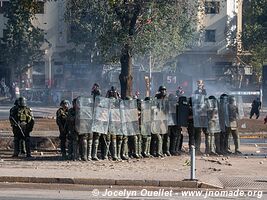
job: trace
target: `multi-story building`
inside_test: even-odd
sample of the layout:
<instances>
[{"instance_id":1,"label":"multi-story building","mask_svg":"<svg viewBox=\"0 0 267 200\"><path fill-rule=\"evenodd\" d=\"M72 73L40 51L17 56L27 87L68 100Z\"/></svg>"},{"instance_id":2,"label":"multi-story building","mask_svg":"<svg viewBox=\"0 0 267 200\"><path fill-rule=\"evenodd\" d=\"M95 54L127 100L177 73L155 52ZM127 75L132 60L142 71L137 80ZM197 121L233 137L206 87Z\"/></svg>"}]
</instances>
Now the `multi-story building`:
<instances>
[{"instance_id":1,"label":"multi-story building","mask_svg":"<svg viewBox=\"0 0 267 200\"><path fill-rule=\"evenodd\" d=\"M242 0L200 0L200 7L198 16L199 20L199 26L198 28L201 33L200 39L197 43L192 45L192 49L187 51L178 57L177 71L178 71L192 76L193 80L201 79L208 80L216 80L217 83L221 79L225 86L225 81L233 86L233 81L231 84L232 77L238 74L251 73L248 71L244 71L244 67L240 67L240 61L238 54L241 50L241 41L240 37L242 29Z\"/></svg>"},{"instance_id":2,"label":"multi-story building","mask_svg":"<svg viewBox=\"0 0 267 200\"><path fill-rule=\"evenodd\" d=\"M235 71L240 62L237 55L241 47L240 38L240 34L242 30L242 0L200 0L200 4L201 8L199 12L199 31L201 31L202 37L196 44L192 44L192 49L184 53L178 57L177 71L192 76L193 80L201 79L218 80L218 77L223 78L232 75L234 69ZM41 48L46 52L43 61L36 63L26 74L35 87L49 87L64 88L66 85L65 79L71 80L73 73L81 77L85 74L86 65L79 70L71 71L72 67L66 63L61 53L68 48L68 28L64 21L64 15L66 0L39 2L39 12L33 22L35 25L44 30L46 41ZM8 0L0 0L0 37L4 37L6 19L3 16L3 12L8 3Z\"/></svg>"}]
</instances>

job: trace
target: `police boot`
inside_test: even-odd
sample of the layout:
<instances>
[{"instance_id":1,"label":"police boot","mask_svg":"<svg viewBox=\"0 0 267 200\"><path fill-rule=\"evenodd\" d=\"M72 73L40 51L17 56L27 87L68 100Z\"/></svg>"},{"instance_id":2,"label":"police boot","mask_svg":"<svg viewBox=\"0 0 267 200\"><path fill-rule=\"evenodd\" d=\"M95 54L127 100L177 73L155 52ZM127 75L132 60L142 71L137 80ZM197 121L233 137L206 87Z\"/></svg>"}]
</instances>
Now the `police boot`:
<instances>
[{"instance_id":1,"label":"police boot","mask_svg":"<svg viewBox=\"0 0 267 200\"><path fill-rule=\"evenodd\" d=\"M163 157L162 150L162 137L159 133L157 136L157 150L156 157Z\"/></svg>"},{"instance_id":2,"label":"police boot","mask_svg":"<svg viewBox=\"0 0 267 200\"><path fill-rule=\"evenodd\" d=\"M110 141L106 141L104 145L102 158L103 160L107 160L108 158L110 143Z\"/></svg>"},{"instance_id":3,"label":"police boot","mask_svg":"<svg viewBox=\"0 0 267 200\"><path fill-rule=\"evenodd\" d=\"M215 152L214 145L214 134L210 134L210 155L219 155Z\"/></svg>"},{"instance_id":4,"label":"police boot","mask_svg":"<svg viewBox=\"0 0 267 200\"><path fill-rule=\"evenodd\" d=\"M117 145L117 156L118 160L121 160L122 146L122 141L123 137L122 139L123 136L118 136Z\"/></svg>"},{"instance_id":5,"label":"police boot","mask_svg":"<svg viewBox=\"0 0 267 200\"><path fill-rule=\"evenodd\" d=\"M19 153L19 139L16 137L15 136L13 141L14 143L14 151L12 157L18 157Z\"/></svg>"},{"instance_id":6,"label":"police boot","mask_svg":"<svg viewBox=\"0 0 267 200\"><path fill-rule=\"evenodd\" d=\"M117 161L118 160L117 155L117 148L116 139L112 139L111 150L111 156L113 161Z\"/></svg>"},{"instance_id":7,"label":"police boot","mask_svg":"<svg viewBox=\"0 0 267 200\"><path fill-rule=\"evenodd\" d=\"M138 138L136 134L134 137L133 135L133 144L134 142L133 147L133 157L138 159L139 157L140 159L138 152L138 147L139 149L138 145L139 147L138 142Z\"/></svg>"},{"instance_id":8,"label":"police boot","mask_svg":"<svg viewBox=\"0 0 267 200\"><path fill-rule=\"evenodd\" d=\"M30 137L26 137L25 141L26 153L26 157L30 158L31 156L30 143Z\"/></svg>"},{"instance_id":9,"label":"police boot","mask_svg":"<svg viewBox=\"0 0 267 200\"><path fill-rule=\"evenodd\" d=\"M20 147L19 150L20 148L20 153L25 155L26 153L25 140L21 139L20 140L19 144L20 142Z\"/></svg>"},{"instance_id":10,"label":"police boot","mask_svg":"<svg viewBox=\"0 0 267 200\"><path fill-rule=\"evenodd\" d=\"M97 158L97 154L99 143L99 139L95 139L93 143L92 152L92 160L99 161L98 156Z\"/></svg>"},{"instance_id":11,"label":"police boot","mask_svg":"<svg viewBox=\"0 0 267 200\"><path fill-rule=\"evenodd\" d=\"M239 149L240 145L240 140L239 135L235 129L234 131L232 131L233 138L235 147L235 154L239 155L242 154Z\"/></svg>"},{"instance_id":12,"label":"police boot","mask_svg":"<svg viewBox=\"0 0 267 200\"><path fill-rule=\"evenodd\" d=\"M79 159L78 152L79 147L79 143L78 140L73 140L72 143L72 157L71 157L73 161L74 159L74 161Z\"/></svg>"},{"instance_id":13,"label":"police boot","mask_svg":"<svg viewBox=\"0 0 267 200\"><path fill-rule=\"evenodd\" d=\"M207 133L205 135L205 154L210 154L210 150L211 152L210 147L210 135L211 134Z\"/></svg>"},{"instance_id":14,"label":"police boot","mask_svg":"<svg viewBox=\"0 0 267 200\"><path fill-rule=\"evenodd\" d=\"M60 140L60 146L62 157L63 158L65 159L66 157L66 141L64 140Z\"/></svg>"},{"instance_id":15,"label":"police boot","mask_svg":"<svg viewBox=\"0 0 267 200\"><path fill-rule=\"evenodd\" d=\"M140 135L136 136L138 137L138 154L140 158L143 158L141 151L142 153L142 136Z\"/></svg>"},{"instance_id":16,"label":"police boot","mask_svg":"<svg viewBox=\"0 0 267 200\"><path fill-rule=\"evenodd\" d=\"M215 142L215 152L220 155L222 154L220 144L221 146L220 141L220 133L216 133L214 134Z\"/></svg>"},{"instance_id":17,"label":"police boot","mask_svg":"<svg viewBox=\"0 0 267 200\"><path fill-rule=\"evenodd\" d=\"M148 137L147 140L147 147L145 151L146 151L146 155L149 157L153 157L150 152L151 147L150 149L151 143L151 137Z\"/></svg>"},{"instance_id":18,"label":"police boot","mask_svg":"<svg viewBox=\"0 0 267 200\"><path fill-rule=\"evenodd\" d=\"M122 147L122 158L121 156L122 160L129 160L128 153L128 137L127 136L123 136Z\"/></svg>"},{"instance_id":19,"label":"police boot","mask_svg":"<svg viewBox=\"0 0 267 200\"><path fill-rule=\"evenodd\" d=\"M80 148L78 149L82 152L80 152L81 160L83 161L87 161L88 146L88 143L86 138L84 137L86 136L82 136L80 143Z\"/></svg>"},{"instance_id":20,"label":"police boot","mask_svg":"<svg viewBox=\"0 0 267 200\"><path fill-rule=\"evenodd\" d=\"M177 144L177 140L178 140L177 136L173 136L170 140L170 151L171 155L176 155L176 149L175 148Z\"/></svg>"},{"instance_id":21,"label":"police boot","mask_svg":"<svg viewBox=\"0 0 267 200\"><path fill-rule=\"evenodd\" d=\"M87 159L88 161L92 160L92 149L93 141L94 140L90 139L86 142L88 142L87 147Z\"/></svg>"},{"instance_id":22,"label":"police boot","mask_svg":"<svg viewBox=\"0 0 267 200\"><path fill-rule=\"evenodd\" d=\"M171 156L169 149L170 151L170 139L169 135L163 135L164 140L163 140L164 154L166 154L166 156Z\"/></svg>"}]
</instances>

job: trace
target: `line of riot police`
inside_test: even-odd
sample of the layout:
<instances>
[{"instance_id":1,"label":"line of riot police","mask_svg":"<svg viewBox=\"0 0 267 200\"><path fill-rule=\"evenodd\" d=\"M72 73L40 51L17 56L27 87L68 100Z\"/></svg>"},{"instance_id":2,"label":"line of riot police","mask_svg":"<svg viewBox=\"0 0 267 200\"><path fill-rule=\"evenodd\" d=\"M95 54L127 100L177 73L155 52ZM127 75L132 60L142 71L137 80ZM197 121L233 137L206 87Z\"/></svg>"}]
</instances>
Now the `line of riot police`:
<instances>
[{"instance_id":1,"label":"line of riot police","mask_svg":"<svg viewBox=\"0 0 267 200\"><path fill-rule=\"evenodd\" d=\"M235 97L225 94L221 95L219 101L213 96L208 97L200 92L197 92L189 98L182 96L178 97L173 94L167 95L167 91L164 86L160 86L158 92L154 98L147 97L143 100L129 97L122 99L114 86L107 92L106 97L102 97L99 85L95 84L92 89L92 97L80 97L73 99L71 108L68 108L68 103L65 99L61 102L61 106L57 112L57 123L59 127L60 135L62 157L74 160L81 160L85 161L90 160L108 159L117 160L128 160L129 158L158 157L178 155L182 152L182 146L183 140L182 127L187 128L189 141L189 146L194 145L198 154L200 154L201 134L203 132L205 136L205 153L211 155L226 154L230 154L229 145L229 134L233 136L236 154L240 154L239 147L240 143L237 127L237 121L240 116L239 110L242 105L238 105ZM66 152L66 140L68 140L68 152ZM101 156L98 155L98 148L101 152Z\"/></svg>"}]
</instances>

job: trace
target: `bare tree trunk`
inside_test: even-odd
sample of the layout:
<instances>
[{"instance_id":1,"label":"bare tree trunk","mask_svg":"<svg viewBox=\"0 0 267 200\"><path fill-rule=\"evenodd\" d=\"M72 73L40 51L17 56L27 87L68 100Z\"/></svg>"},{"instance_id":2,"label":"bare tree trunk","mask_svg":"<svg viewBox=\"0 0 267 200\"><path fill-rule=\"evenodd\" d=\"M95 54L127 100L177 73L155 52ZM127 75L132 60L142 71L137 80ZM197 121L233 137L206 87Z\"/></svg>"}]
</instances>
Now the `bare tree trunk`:
<instances>
[{"instance_id":1,"label":"bare tree trunk","mask_svg":"<svg viewBox=\"0 0 267 200\"><path fill-rule=\"evenodd\" d=\"M121 73L119 77L120 81L121 89L121 97L124 98L128 96L132 96L132 82L133 78L131 74L132 74L132 57L130 53L130 49L129 45L125 45L124 49L122 50L122 54L120 59L121 65Z\"/></svg>"}]
</instances>

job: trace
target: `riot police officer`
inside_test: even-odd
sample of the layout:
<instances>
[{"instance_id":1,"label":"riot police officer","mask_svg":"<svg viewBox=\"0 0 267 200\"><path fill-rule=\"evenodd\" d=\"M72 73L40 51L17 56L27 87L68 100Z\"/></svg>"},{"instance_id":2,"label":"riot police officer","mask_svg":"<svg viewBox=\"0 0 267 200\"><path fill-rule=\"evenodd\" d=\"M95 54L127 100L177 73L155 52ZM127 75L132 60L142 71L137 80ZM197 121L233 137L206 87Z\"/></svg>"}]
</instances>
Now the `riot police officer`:
<instances>
[{"instance_id":1,"label":"riot police officer","mask_svg":"<svg viewBox=\"0 0 267 200\"><path fill-rule=\"evenodd\" d=\"M78 152L78 134L75 128L75 123L76 109L77 98L76 98L72 100L72 106L69 110L68 112L67 123L68 136L67 137L69 141L68 146L68 155L70 160L77 160L79 159Z\"/></svg>"},{"instance_id":2,"label":"riot police officer","mask_svg":"<svg viewBox=\"0 0 267 200\"><path fill-rule=\"evenodd\" d=\"M68 115L69 101L67 100L62 100L60 104L60 108L57 110L56 115L56 122L59 128L60 136L59 134L60 143L61 153L63 158L65 159L66 157L66 148L67 130L67 119Z\"/></svg>"},{"instance_id":3,"label":"riot police officer","mask_svg":"<svg viewBox=\"0 0 267 200\"><path fill-rule=\"evenodd\" d=\"M14 129L14 133L16 133L14 136L14 152L13 157L17 157L19 153L19 144L20 140L24 140L25 141L26 151L26 157L31 157L30 142L30 133L33 129L34 124L34 120L31 109L27 107L26 100L24 97L19 97L18 100L18 106L12 110L9 117L11 124Z\"/></svg>"},{"instance_id":4,"label":"riot police officer","mask_svg":"<svg viewBox=\"0 0 267 200\"><path fill-rule=\"evenodd\" d=\"M229 96L229 103L228 107L229 115L229 128L228 126L226 130L228 138L231 132L233 139L235 147L235 154L240 155L238 154L242 154L239 149L240 145L240 140L238 130L238 126L237 121L239 113L238 108L236 104L236 100L234 96Z\"/></svg>"},{"instance_id":5,"label":"riot police officer","mask_svg":"<svg viewBox=\"0 0 267 200\"><path fill-rule=\"evenodd\" d=\"M97 153L99 144L100 134L96 132L93 132L93 136L92 153L92 160L98 161L99 160L97 156ZM99 84L95 83L92 88L91 95L93 95L94 102L97 96L101 96L101 92Z\"/></svg>"},{"instance_id":6,"label":"riot police officer","mask_svg":"<svg viewBox=\"0 0 267 200\"><path fill-rule=\"evenodd\" d=\"M165 152L168 152L169 155L168 149L170 141L168 132L165 134L153 134L152 137L152 142L151 140L152 146L152 153L157 157L163 157L163 145L165 148ZM166 98L167 96L167 90L165 86L160 86L157 93L156 92L155 98L158 99L162 99L162 100ZM155 151L155 146L156 148L156 154Z\"/></svg>"},{"instance_id":7,"label":"riot police officer","mask_svg":"<svg viewBox=\"0 0 267 200\"><path fill-rule=\"evenodd\" d=\"M117 90L118 89L114 86L111 86L111 89L107 91L106 97L108 98L112 98L119 99L121 98L121 96Z\"/></svg>"},{"instance_id":8,"label":"riot police officer","mask_svg":"<svg viewBox=\"0 0 267 200\"><path fill-rule=\"evenodd\" d=\"M16 126L12 118L11 117L16 110L17 108L18 110L18 99L16 99L14 103L14 105L10 110L10 115L9 119L11 124L12 130L14 137L14 138L17 138L19 134L20 136L20 131ZM19 153L24 154L26 153L25 145L25 141L22 139L20 139L19 142L19 149L17 149L18 146L14 144L14 150L13 157L18 157L18 155ZM16 141L15 139L13 140Z\"/></svg>"},{"instance_id":9,"label":"riot police officer","mask_svg":"<svg viewBox=\"0 0 267 200\"><path fill-rule=\"evenodd\" d=\"M204 84L203 80L198 80L197 83L197 88L194 93L195 94L207 95L207 94Z\"/></svg>"}]
</instances>

